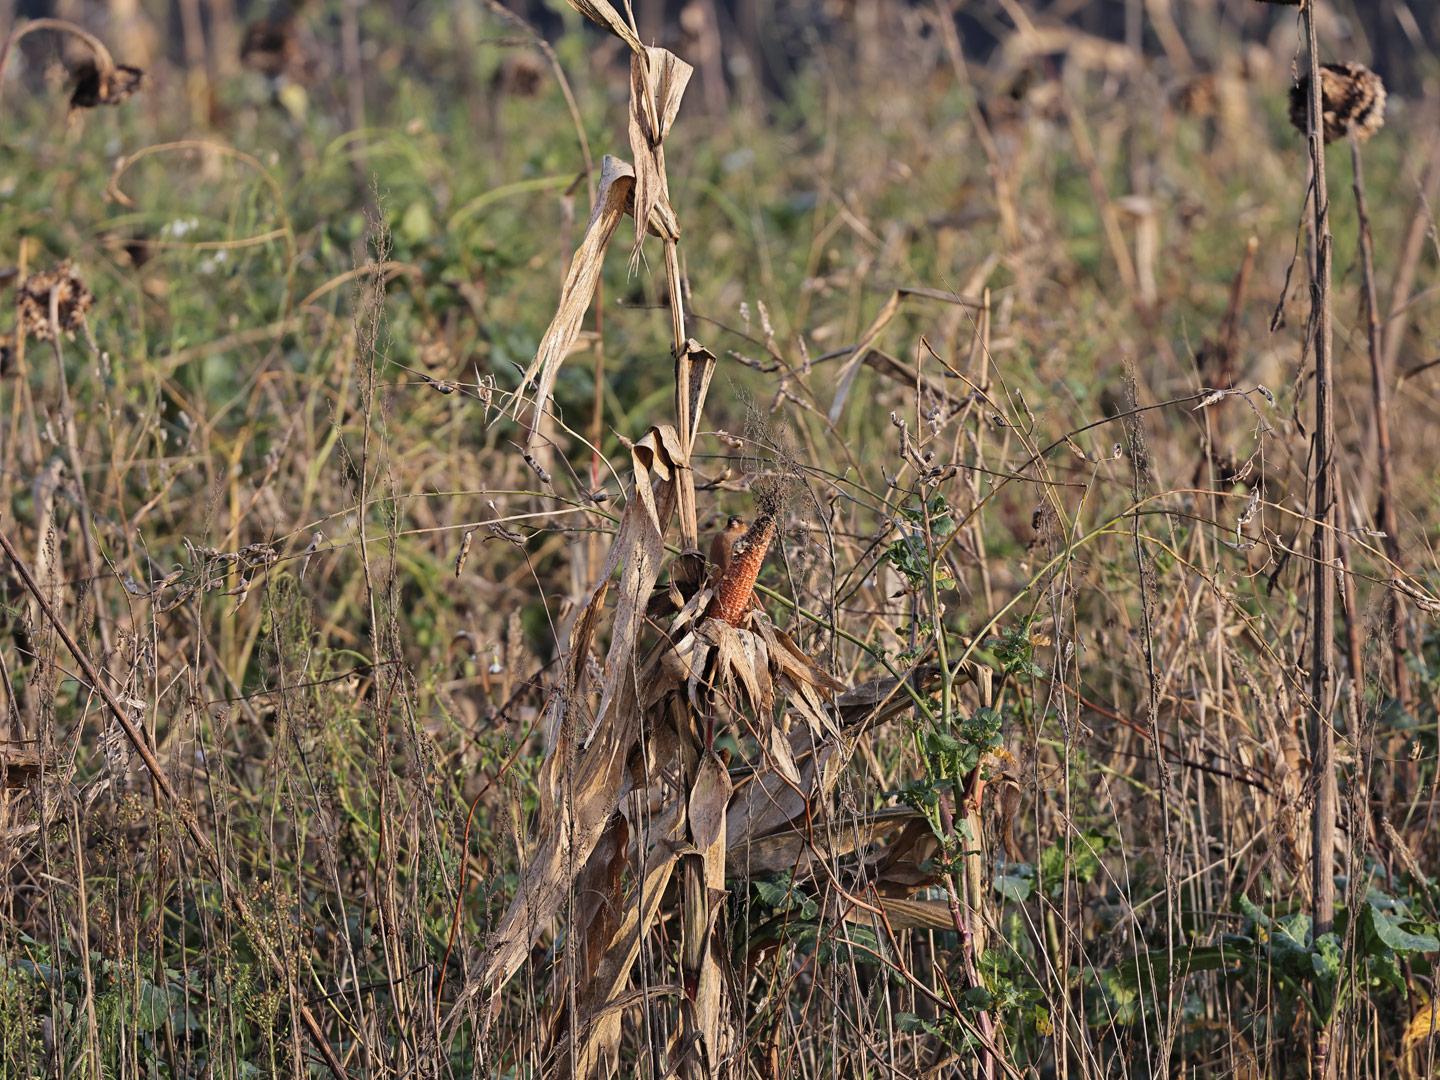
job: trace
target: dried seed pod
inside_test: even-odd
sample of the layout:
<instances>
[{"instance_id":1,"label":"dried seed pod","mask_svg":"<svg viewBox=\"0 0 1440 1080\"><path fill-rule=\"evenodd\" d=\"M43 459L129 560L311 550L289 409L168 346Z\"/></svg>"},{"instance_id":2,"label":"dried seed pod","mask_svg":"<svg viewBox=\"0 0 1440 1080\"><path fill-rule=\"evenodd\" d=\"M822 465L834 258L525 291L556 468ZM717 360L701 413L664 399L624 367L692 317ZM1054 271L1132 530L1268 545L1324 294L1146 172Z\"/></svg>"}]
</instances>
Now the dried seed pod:
<instances>
[{"instance_id":1,"label":"dried seed pod","mask_svg":"<svg viewBox=\"0 0 1440 1080\"><path fill-rule=\"evenodd\" d=\"M142 69L129 65L115 65L104 70L93 60L87 60L75 70L75 85L70 102L71 108L92 108L102 105L117 105L129 97L141 87L144 77Z\"/></svg>"},{"instance_id":2,"label":"dried seed pod","mask_svg":"<svg viewBox=\"0 0 1440 1080\"><path fill-rule=\"evenodd\" d=\"M61 330L71 333L84 325L86 312L93 306L94 296L77 275L67 260L51 270L38 272L28 276L20 286L17 295L17 333L46 342L53 336L50 318L51 295L52 290L58 295L58 319Z\"/></svg>"},{"instance_id":3,"label":"dried seed pod","mask_svg":"<svg viewBox=\"0 0 1440 1080\"><path fill-rule=\"evenodd\" d=\"M1347 62L1321 65L1321 80L1323 132L1324 141L1329 144L1351 134L1361 141L1367 140L1383 126L1387 92L1380 77L1360 63ZM1309 77L1305 76L1291 89L1289 114L1293 126L1303 134L1308 132Z\"/></svg>"},{"instance_id":4,"label":"dried seed pod","mask_svg":"<svg viewBox=\"0 0 1440 1080\"><path fill-rule=\"evenodd\" d=\"M463 535L459 551L454 564L454 574L456 578L460 577L471 550L475 531L475 527L466 530Z\"/></svg>"}]
</instances>

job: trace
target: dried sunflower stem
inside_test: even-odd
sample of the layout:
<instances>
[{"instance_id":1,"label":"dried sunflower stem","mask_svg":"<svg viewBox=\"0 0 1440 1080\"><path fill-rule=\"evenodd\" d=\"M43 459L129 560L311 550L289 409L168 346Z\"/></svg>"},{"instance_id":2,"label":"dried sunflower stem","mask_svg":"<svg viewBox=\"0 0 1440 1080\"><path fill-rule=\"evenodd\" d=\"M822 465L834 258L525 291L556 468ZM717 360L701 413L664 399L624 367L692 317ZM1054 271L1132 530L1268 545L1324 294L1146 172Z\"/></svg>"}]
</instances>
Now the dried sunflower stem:
<instances>
[{"instance_id":1,"label":"dried sunflower stem","mask_svg":"<svg viewBox=\"0 0 1440 1080\"><path fill-rule=\"evenodd\" d=\"M1353 167L1353 183L1364 285L1368 347L1373 405L1373 421L1377 459L1379 488L1376 519L1384 535L1383 543L1387 558L1403 573L1395 507L1389 405L1388 370L1384 361L1374 264L1374 249L1364 182L1360 141L1352 135L1350 142ZM1395 698L1402 711L1409 713L1411 696L1406 662L1409 646L1404 607L1399 595L1391 591L1391 618L1392 672Z\"/></svg>"},{"instance_id":2,"label":"dried sunflower stem","mask_svg":"<svg viewBox=\"0 0 1440 1080\"><path fill-rule=\"evenodd\" d=\"M1310 737L1312 776L1315 788L1312 822L1311 876L1313 932L1316 938L1332 931L1334 919L1335 892L1334 863L1338 793L1334 765L1334 728L1331 714L1335 649L1334 632L1336 591L1335 568L1334 448L1331 281L1332 242L1329 227L1329 204L1324 151L1322 85L1314 4L1311 0L1302 9L1309 64L1308 146L1311 166L1315 248L1311 285L1316 391L1315 395L1313 509L1315 525L1312 537ZM1312 1063L1315 1075L1325 1078L1331 1075L1330 1033L1328 1027L1316 1033Z\"/></svg>"},{"instance_id":3,"label":"dried sunflower stem","mask_svg":"<svg viewBox=\"0 0 1440 1080\"><path fill-rule=\"evenodd\" d=\"M1427 162L1419 182L1414 205L1389 290L1390 302L1388 315L1385 321L1384 370L1388 376L1394 373L1404 344L1411 317L1412 290L1431 231L1432 213L1431 205L1440 189L1440 135L1432 139Z\"/></svg>"},{"instance_id":4,"label":"dried sunflower stem","mask_svg":"<svg viewBox=\"0 0 1440 1080\"><path fill-rule=\"evenodd\" d=\"M66 455L71 470L80 517L81 538L90 588L97 588L102 571L102 560L96 544L94 519L87 493L83 463L80 453L73 403L70 396L61 341L60 290L58 286L51 289L49 297L49 321L52 345L60 389L61 431ZM112 645L108 616L104 605L97 603L95 607L95 624L98 631L102 653L102 662L111 655Z\"/></svg>"}]
</instances>

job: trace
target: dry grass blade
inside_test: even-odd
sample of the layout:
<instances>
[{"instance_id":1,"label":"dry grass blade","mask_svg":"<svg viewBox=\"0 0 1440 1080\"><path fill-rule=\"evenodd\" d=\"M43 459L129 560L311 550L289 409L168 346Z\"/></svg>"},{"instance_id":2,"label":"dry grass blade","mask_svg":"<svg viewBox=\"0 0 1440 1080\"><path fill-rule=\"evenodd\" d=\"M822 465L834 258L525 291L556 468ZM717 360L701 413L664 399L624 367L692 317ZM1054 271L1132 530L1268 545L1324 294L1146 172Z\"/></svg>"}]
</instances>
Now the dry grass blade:
<instances>
[{"instance_id":1,"label":"dry grass blade","mask_svg":"<svg viewBox=\"0 0 1440 1080\"><path fill-rule=\"evenodd\" d=\"M837 390L828 415L831 423L837 423L843 411L852 384L858 371L878 342L882 333L900 312L907 298L914 297L978 309L984 308L984 302L935 289L910 287L895 290L874 318L836 375Z\"/></svg>"},{"instance_id":2,"label":"dry grass blade","mask_svg":"<svg viewBox=\"0 0 1440 1080\"><path fill-rule=\"evenodd\" d=\"M38 585L6 534L0 530L0 546L43 613L83 672L92 690L99 695L150 774L156 791L175 814L198 851L225 889L225 894L237 917L273 974L287 986L302 1024L333 1075L343 1080L346 1072L317 1019L297 987L290 969L276 950L264 925L256 916L242 889L232 881L229 869L185 802L180 799L142 732L135 724L128 709L120 703L86 653L73 638Z\"/></svg>"}]
</instances>

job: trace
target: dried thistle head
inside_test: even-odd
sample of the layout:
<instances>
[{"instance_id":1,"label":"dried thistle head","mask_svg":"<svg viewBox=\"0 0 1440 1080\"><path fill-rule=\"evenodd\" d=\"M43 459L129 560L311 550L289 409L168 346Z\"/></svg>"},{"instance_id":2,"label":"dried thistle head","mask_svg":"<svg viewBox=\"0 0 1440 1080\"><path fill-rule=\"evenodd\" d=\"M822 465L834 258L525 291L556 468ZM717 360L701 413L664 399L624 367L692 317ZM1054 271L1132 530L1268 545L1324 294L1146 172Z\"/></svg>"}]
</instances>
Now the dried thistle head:
<instances>
[{"instance_id":1,"label":"dried thistle head","mask_svg":"<svg viewBox=\"0 0 1440 1080\"><path fill-rule=\"evenodd\" d=\"M1367 140L1383 126L1387 92L1379 76L1361 63L1347 62L1321 65L1322 116L1324 141L1329 144L1351 134L1361 141ZM1306 75L1291 89L1289 114L1292 125L1303 134L1308 132L1308 111L1310 95L1310 80Z\"/></svg>"},{"instance_id":2,"label":"dried thistle head","mask_svg":"<svg viewBox=\"0 0 1440 1080\"><path fill-rule=\"evenodd\" d=\"M548 72L541 57L530 51L520 51L506 57L491 79L491 90L495 95L525 98L536 97L541 91Z\"/></svg>"},{"instance_id":3,"label":"dried thistle head","mask_svg":"<svg viewBox=\"0 0 1440 1080\"><path fill-rule=\"evenodd\" d=\"M31 274L20 285L17 294L17 334L47 342L53 337L50 313L52 292L56 295L59 327L68 334L84 326L86 314L93 305L94 296L77 275L67 260L52 269Z\"/></svg>"},{"instance_id":4,"label":"dried thistle head","mask_svg":"<svg viewBox=\"0 0 1440 1080\"><path fill-rule=\"evenodd\" d=\"M93 60L86 60L74 72L75 85L70 100L71 108L94 108L101 105L117 105L128 98L140 88L144 79L144 73L140 68L129 65L114 65L103 69Z\"/></svg>"}]
</instances>

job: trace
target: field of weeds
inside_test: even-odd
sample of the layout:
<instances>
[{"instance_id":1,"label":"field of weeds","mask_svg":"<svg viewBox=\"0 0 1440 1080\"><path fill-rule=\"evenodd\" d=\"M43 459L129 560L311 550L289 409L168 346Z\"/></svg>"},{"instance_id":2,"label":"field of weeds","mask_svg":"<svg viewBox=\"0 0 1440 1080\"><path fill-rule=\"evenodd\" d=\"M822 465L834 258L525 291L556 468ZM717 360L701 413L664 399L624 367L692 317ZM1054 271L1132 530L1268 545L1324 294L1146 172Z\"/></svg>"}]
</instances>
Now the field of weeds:
<instances>
[{"instance_id":1,"label":"field of weeds","mask_svg":"<svg viewBox=\"0 0 1440 1080\"><path fill-rule=\"evenodd\" d=\"M0 3L0 1076L20 1078L499 1077L790 1078L1431 1077L1440 1072L1436 985L1440 946L1440 240L1440 14L1423 2L674 1L213 3Z\"/></svg>"}]
</instances>

